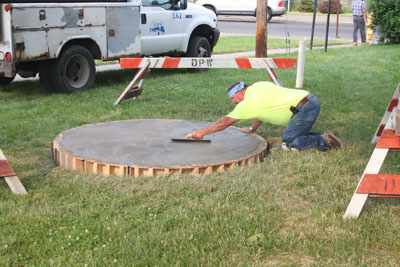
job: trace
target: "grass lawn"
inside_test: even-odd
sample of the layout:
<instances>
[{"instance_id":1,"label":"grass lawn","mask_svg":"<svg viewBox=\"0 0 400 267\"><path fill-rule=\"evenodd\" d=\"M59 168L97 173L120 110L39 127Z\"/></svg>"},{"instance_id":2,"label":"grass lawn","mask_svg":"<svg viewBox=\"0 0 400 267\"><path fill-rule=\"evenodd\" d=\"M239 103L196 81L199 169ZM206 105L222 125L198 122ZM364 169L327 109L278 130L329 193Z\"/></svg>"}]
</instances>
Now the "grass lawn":
<instances>
[{"instance_id":1,"label":"grass lawn","mask_svg":"<svg viewBox=\"0 0 400 267\"><path fill-rule=\"evenodd\" d=\"M295 11L291 11L286 14L289 16L313 16L313 12L303 12ZM350 9L350 12L342 13L338 15L341 17L352 17L352 14ZM318 11L317 10L316 16L327 16L327 14L321 13ZM333 16L337 16L337 14L336 13L332 13L329 15Z\"/></svg>"},{"instance_id":2,"label":"grass lawn","mask_svg":"<svg viewBox=\"0 0 400 267\"><path fill-rule=\"evenodd\" d=\"M189 175L142 178L90 175L56 167L50 155L50 144L60 132L85 124L116 120L155 118L213 121L228 113L233 107L224 89L235 80L243 80L249 84L262 80L268 80L265 70L238 70L214 69L200 73L191 73L184 70L153 70L146 82L143 94L135 101L125 101L116 106L112 104L132 78L135 70L126 70L98 73L94 87L87 91L70 95L46 93L37 81L16 82L7 87L0 88L0 146L29 193L25 196L14 196L4 181L0 181L0 261L2 266L133 266L192 266L196 265L217 266L288 266L397 266L400 261L400 203L398 199L368 199L360 219L343 221L342 217L374 147L370 141L395 89L400 81L400 46L375 46L352 47L307 51L305 71L304 88L313 92L321 101L321 114L314 127L315 132L330 128L345 142L346 150L319 152L315 151L286 152L279 149L282 127L263 125L256 131L276 146L262 164L198 177ZM382 169L382 173L399 173L399 153L390 153ZM278 75L286 87L295 87L296 70L279 70ZM297 57L296 53L278 57ZM249 126L248 122L242 122L237 126Z\"/></svg>"},{"instance_id":3,"label":"grass lawn","mask_svg":"<svg viewBox=\"0 0 400 267\"><path fill-rule=\"evenodd\" d=\"M221 54L251 51L255 51L255 42L256 44L255 36L221 36L217 44L214 48L213 54ZM289 39L290 43L286 44L285 39L277 38L267 38L267 50L276 49L285 49L286 45L290 48L299 48L299 39L293 38ZM336 45L347 44L351 44L351 42L340 40L329 40L328 43L329 46ZM313 47L324 46L326 40L322 39L314 39L313 43ZM310 40L306 40L306 47L309 48L310 44Z\"/></svg>"}]
</instances>

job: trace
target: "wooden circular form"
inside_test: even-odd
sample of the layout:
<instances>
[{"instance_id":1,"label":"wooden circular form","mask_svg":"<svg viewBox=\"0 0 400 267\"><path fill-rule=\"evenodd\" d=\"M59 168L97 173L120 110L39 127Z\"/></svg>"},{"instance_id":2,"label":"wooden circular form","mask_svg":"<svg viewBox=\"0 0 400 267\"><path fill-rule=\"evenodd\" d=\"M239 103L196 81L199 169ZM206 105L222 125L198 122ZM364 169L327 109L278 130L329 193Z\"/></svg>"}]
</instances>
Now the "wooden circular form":
<instances>
[{"instance_id":1,"label":"wooden circular form","mask_svg":"<svg viewBox=\"0 0 400 267\"><path fill-rule=\"evenodd\" d=\"M223 131L207 135L206 138L211 140L211 143L197 142L172 142L172 138L183 138L186 134L211 124L203 122L176 120L128 120L126 121L114 121L85 125L65 131L57 136L52 143L52 152L57 165L80 171L105 175L150 176L174 174L206 174L218 171L224 171L239 166L246 166L263 161L267 151L267 142L261 137L256 134L245 133L235 127L229 127Z\"/></svg>"}]
</instances>

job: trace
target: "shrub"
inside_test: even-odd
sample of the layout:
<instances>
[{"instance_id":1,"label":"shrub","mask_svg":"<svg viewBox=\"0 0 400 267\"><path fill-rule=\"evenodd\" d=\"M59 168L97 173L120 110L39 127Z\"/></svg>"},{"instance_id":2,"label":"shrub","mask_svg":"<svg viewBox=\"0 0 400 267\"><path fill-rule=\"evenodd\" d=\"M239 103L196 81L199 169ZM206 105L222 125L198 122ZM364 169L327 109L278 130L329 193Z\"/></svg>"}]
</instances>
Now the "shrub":
<instances>
[{"instance_id":1,"label":"shrub","mask_svg":"<svg viewBox=\"0 0 400 267\"><path fill-rule=\"evenodd\" d=\"M372 19L372 23L374 26L378 26L379 29L380 41L393 44L400 44L400 0L371 0L369 2L368 11L373 14Z\"/></svg>"},{"instance_id":2,"label":"shrub","mask_svg":"<svg viewBox=\"0 0 400 267\"><path fill-rule=\"evenodd\" d=\"M290 5L290 10L288 10L288 1L286 1L286 10L287 8L288 12L293 11L299 11L299 9L300 3L298 2L291 2Z\"/></svg>"},{"instance_id":3,"label":"shrub","mask_svg":"<svg viewBox=\"0 0 400 267\"><path fill-rule=\"evenodd\" d=\"M314 10L314 5L312 0L301 0L300 5L299 3L298 11L305 12L313 12Z\"/></svg>"},{"instance_id":4,"label":"shrub","mask_svg":"<svg viewBox=\"0 0 400 267\"><path fill-rule=\"evenodd\" d=\"M335 14L339 12L340 14L341 10L341 4L339 0L332 0L331 2L331 6L330 13L333 14L331 13ZM328 13L328 7L329 1L325 1L319 5L319 12L324 14Z\"/></svg>"},{"instance_id":5,"label":"shrub","mask_svg":"<svg viewBox=\"0 0 400 267\"><path fill-rule=\"evenodd\" d=\"M342 5L341 10L340 14L341 13L352 13L352 11L350 7L343 7Z\"/></svg>"}]
</instances>

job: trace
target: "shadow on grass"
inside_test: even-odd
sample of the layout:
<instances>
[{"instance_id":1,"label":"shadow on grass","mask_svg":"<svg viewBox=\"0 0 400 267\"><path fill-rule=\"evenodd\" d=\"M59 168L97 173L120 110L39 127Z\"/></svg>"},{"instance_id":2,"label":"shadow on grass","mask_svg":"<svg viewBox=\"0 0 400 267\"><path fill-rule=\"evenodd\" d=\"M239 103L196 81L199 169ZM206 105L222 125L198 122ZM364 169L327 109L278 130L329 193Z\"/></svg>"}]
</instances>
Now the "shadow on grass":
<instances>
[{"instance_id":1,"label":"shadow on grass","mask_svg":"<svg viewBox=\"0 0 400 267\"><path fill-rule=\"evenodd\" d=\"M94 85L95 87L99 85L103 86L109 84L114 84L117 82L130 82L134 77L139 69L123 69L119 70L115 70L96 73L96 79ZM156 78L162 78L166 76L170 76L173 74L195 74L187 69L152 69L150 75L147 79L151 79L152 77Z\"/></svg>"},{"instance_id":2,"label":"shadow on grass","mask_svg":"<svg viewBox=\"0 0 400 267\"><path fill-rule=\"evenodd\" d=\"M46 97L59 94L64 95L63 93L51 92L46 91L42 86L39 80L28 80L24 81L13 82L9 85L4 86L0 86L0 93L11 93L6 96L11 99L16 98L28 98L32 100L32 97ZM119 70L114 70L101 72L97 72L95 81L92 87L86 90L98 89L102 87L113 86L117 85L117 86L121 87L121 91L127 86L134 77L136 73L139 69L123 69ZM167 76L171 76L173 74L196 74L186 69L153 69L147 79L158 78L163 78ZM76 92L79 94L80 92Z\"/></svg>"},{"instance_id":3,"label":"shadow on grass","mask_svg":"<svg viewBox=\"0 0 400 267\"><path fill-rule=\"evenodd\" d=\"M43 88L38 80L29 80L25 81L22 81L14 82L9 85L4 86L0 86L0 92L13 93L11 94L15 97L28 96L26 97L38 96L42 96L40 97L52 95L51 94L51 93L47 91Z\"/></svg>"}]
</instances>

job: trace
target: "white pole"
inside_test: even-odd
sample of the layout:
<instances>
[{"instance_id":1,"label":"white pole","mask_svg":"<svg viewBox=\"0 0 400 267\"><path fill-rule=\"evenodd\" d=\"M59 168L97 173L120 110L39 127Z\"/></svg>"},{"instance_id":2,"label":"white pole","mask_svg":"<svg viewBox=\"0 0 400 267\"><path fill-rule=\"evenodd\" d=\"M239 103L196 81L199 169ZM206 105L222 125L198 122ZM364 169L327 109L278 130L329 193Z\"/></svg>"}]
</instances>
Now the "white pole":
<instances>
[{"instance_id":1,"label":"white pole","mask_svg":"<svg viewBox=\"0 0 400 267\"><path fill-rule=\"evenodd\" d=\"M306 38L304 37L303 39L299 41L299 47L297 63L297 71L296 84L296 88L302 88L303 86L304 73L305 57L306 42Z\"/></svg>"},{"instance_id":2,"label":"white pole","mask_svg":"<svg viewBox=\"0 0 400 267\"><path fill-rule=\"evenodd\" d=\"M288 0L288 7L287 14L290 10L290 1L292 0Z\"/></svg>"}]
</instances>

